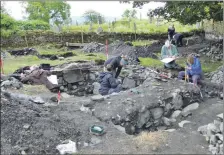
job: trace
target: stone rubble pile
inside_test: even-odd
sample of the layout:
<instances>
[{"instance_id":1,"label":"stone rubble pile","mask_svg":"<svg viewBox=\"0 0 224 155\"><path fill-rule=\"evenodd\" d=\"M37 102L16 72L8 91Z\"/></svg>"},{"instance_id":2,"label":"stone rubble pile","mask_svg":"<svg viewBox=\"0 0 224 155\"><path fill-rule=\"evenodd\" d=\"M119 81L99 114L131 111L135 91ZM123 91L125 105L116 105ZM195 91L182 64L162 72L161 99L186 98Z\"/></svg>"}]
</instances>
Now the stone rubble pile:
<instances>
[{"instance_id":1,"label":"stone rubble pile","mask_svg":"<svg viewBox=\"0 0 224 155\"><path fill-rule=\"evenodd\" d=\"M138 65L130 65L123 69L120 75L120 76L122 80L122 85L123 89L130 89L136 87L140 85L149 77L153 77L153 78L157 76L159 74L157 74L150 69L151 68L146 68L142 66Z\"/></svg>"},{"instance_id":2,"label":"stone rubble pile","mask_svg":"<svg viewBox=\"0 0 224 155\"><path fill-rule=\"evenodd\" d=\"M136 57L151 57L157 59L157 56L153 53L159 51L160 51L161 47L160 42L155 42L151 45L150 46L138 47L132 46L132 44L130 43L126 43L122 41L117 41L119 42L115 42L108 45L108 51L109 55L117 56L122 54L127 55L132 59L136 60ZM101 52L105 53L106 52L106 48L105 45L97 43L92 43L85 45L82 50L84 52L90 53L91 52Z\"/></svg>"},{"instance_id":3,"label":"stone rubble pile","mask_svg":"<svg viewBox=\"0 0 224 155\"><path fill-rule=\"evenodd\" d=\"M1 88L4 89L12 88L19 89L23 87L23 85L20 81L13 77L8 77L10 78L5 77L1 80L5 80L1 82Z\"/></svg>"},{"instance_id":4,"label":"stone rubble pile","mask_svg":"<svg viewBox=\"0 0 224 155\"><path fill-rule=\"evenodd\" d=\"M8 52L12 55L18 56L29 55L39 55L39 52L34 48L23 48L25 49L13 50L9 50Z\"/></svg>"},{"instance_id":5,"label":"stone rubble pile","mask_svg":"<svg viewBox=\"0 0 224 155\"><path fill-rule=\"evenodd\" d=\"M211 82L219 84L223 84L223 78L224 70L224 66L220 66L217 70L211 73L210 74L210 78Z\"/></svg>"},{"instance_id":6,"label":"stone rubble pile","mask_svg":"<svg viewBox=\"0 0 224 155\"><path fill-rule=\"evenodd\" d=\"M212 47L206 47L198 51L199 53L207 56L213 60L220 61L224 60L223 59L223 44L221 43L214 43L210 46Z\"/></svg>"},{"instance_id":7,"label":"stone rubble pile","mask_svg":"<svg viewBox=\"0 0 224 155\"><path fill-rule=\"evenodd\" d=\"M103 121L112 121L115 125L119 125L124 128L127 134L135 134L140 132L143 130L154 131L159 130L163 130L171 128L177 120L178 110L179 110L182 116L186 117L190 114L191 110L195 110L198 107L201 100L200 94L198 90L194 89L193 85L186 85L183 83L172 80L166 81L159 81L153 77L149 77L140 86L120 93L114 96L112 95L105 99L100 101L95 101L93 103L89 103L86 105L92 105L91 108L94 109L94 116ZM98 104L93 104L96 102ZM188 107L191 103L192 105Z\"/></svg>"},{"instance_id":8,"label":"stone rubble pile","mask_svg":"<svg viewBox=\"0 0 224 155\"><path fill-rule=\"evenodd\" d=\"M217 119L212 123L210 123L207 125L202 126L198 128L198 132L199 132L204 136L205 136L206 141L209 143L209 151L213 154L223 154L223 113L217 115Z\"/></svg>"},{"instance_id":9,"label":"stone rubble pile","mask_svg":"<svg viewBox=\"0 0 224 155\"><path fill-rule=\"evenodd\" d=\"M82 50L87 53L93 53L102 52L103 49L105 45L104 45L100 43L92 42L84 46Z\"/></svg>"}]
</instances>

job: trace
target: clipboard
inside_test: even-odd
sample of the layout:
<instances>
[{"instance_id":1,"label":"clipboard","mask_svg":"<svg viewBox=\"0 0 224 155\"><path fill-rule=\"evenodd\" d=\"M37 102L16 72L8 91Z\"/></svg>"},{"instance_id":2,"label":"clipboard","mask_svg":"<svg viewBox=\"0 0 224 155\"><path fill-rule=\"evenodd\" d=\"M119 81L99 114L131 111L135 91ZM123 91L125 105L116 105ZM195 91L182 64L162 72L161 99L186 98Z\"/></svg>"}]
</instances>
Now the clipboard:
<instances>
[{"instance_id":1,"label":"clipboard","mask_svg":"<svg viewBox=\"0 0 224 155\"><path fill-rule=\"evenodd\" d=\"M161 60L163 63L169 63L175 60L175 58L165 58Z\"/></svg>"}]
</instances>

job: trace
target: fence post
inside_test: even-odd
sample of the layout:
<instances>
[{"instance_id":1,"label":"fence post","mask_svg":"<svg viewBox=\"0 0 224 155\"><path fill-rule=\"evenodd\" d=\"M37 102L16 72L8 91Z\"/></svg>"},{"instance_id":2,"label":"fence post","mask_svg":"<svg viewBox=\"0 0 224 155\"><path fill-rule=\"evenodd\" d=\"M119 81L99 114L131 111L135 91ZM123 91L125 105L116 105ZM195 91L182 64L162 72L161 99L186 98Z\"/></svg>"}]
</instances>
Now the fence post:
<instances>
[{"instance_id":1,"label":"fence post","mask_svg":"<svg viewBox=\"0 0 224 155\"><path fill-rule=\"evenodd\" d=\"M84 42L83 39L84 41L83 36L83 28L81 26L81 33L82 43Z\"/></svg>"},{"instance_id":2,"label":"fence post","mask_svg":"<svg viewBox=\"0 0 224 155\"><path fill-rule=\"evenodd\" d=\"M27 47L28 49L28 44L26 36L26 31L25 34L25 39Z\"/></svg>"},{"instance_id":3,"label":"fence post","mask_svg":"<svg viewBox=\"0 0 224 155\"><path fill-rule=\"evenodd\" d=\"M137 29L135 21L134 23L134 27L135 37L135 41L136 39L136 33Z\"/></svg>"},{"instance_id":4,"label":"fence post","mask_svg":"<svg viewBox=\"0 0 224 155\"><path fill-rule=\"evenodd\" d=\"M109 57L108 48L108 40L106 38L106 51L107 61Z\"/></svg>"}]
</instances>

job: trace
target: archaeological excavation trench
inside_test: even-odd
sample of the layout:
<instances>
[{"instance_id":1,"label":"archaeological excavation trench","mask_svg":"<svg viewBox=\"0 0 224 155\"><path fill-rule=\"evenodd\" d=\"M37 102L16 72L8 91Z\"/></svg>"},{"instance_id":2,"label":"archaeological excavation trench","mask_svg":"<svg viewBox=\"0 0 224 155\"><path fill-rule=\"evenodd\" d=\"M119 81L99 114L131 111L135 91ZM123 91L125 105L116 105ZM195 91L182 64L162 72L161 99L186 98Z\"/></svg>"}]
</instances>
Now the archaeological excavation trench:
<instances>
[{"instance_id":1,"label":"archaeological excavation trench","mask_svg":"<svg viewBox=\"0 0 224 155\"><path fill-rule=\"evenodd\" d=\"M223 95L221 86L223 82L223 66L213 72L206 75L208 83L202 84L200 91L191 84L176 80L176 75L169 75L162 71L158 71L172 78L168 79L158 76L155 69L144 67L137 65L130 60L130 64L125 68L123 68L119 78L121 78L123 91L119 93L106 96L102 96L98 95L99 84L98 79L99 74L102 70L102 65L97 65L93 62L82 61L76 62L71 62L60 65L54 66L52 73L57 75L62 97L62 103L57 104L57 100L51 100L57 98L57 94L52 94L39 90L38 94L33 95L20 93L25 89L21 83L17 80L12 78L3 80L1 84L2 91L1 120L2 129L1 140L4 149L0 153L7 154L20 154L24 153L31 154L60 154L56 148L64 140L69 139L76 143L78 151L87 147L95 147L100 139L114 137L124 138L122 134L124 131L128 135L138 135L144 131L148 131L152 132L179 128L179 123L188 118L192 115L192 111L196 109L208 99L218 97L223 99ZM92 138L94 137L89 132L89 127L93 125L103 126L106 131L106 136ZM220 52L221 46L217 45L218 48L206 48L209 52L212 59L217 60L222 57ZM119 48L125 52L138 48L127 47L123 43L119 43ZM153 57L153 53L144 53L139 52L143 55L148 54L145 56ZM86 53L91 54L93 53L87 49ZM120 53L114 50L114 55ZM33 86L31 86L35 89L40 89ZM132 58L136 57L135 53ZM203 51L198 52L203 54ZM104 50L98 52L103 52Z\"/></svg>"}]
</instances>

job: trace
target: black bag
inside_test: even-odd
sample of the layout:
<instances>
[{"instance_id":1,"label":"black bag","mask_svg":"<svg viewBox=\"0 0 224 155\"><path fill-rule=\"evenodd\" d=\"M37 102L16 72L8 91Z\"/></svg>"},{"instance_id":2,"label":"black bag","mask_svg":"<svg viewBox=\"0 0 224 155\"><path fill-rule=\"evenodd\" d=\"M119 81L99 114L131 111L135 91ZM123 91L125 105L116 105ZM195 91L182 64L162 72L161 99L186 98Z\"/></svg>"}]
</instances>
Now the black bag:
<instances>
[{"instance_id":1,"label":"black bag","mask_svg":"<svg viewBox=\"0 0 224 155\"><path fill-rule=\"evenodd\" d=\"M51 68L50 64L40 64L40 69L47 70L49 71Z\"/></svg>"}]
</instances>

